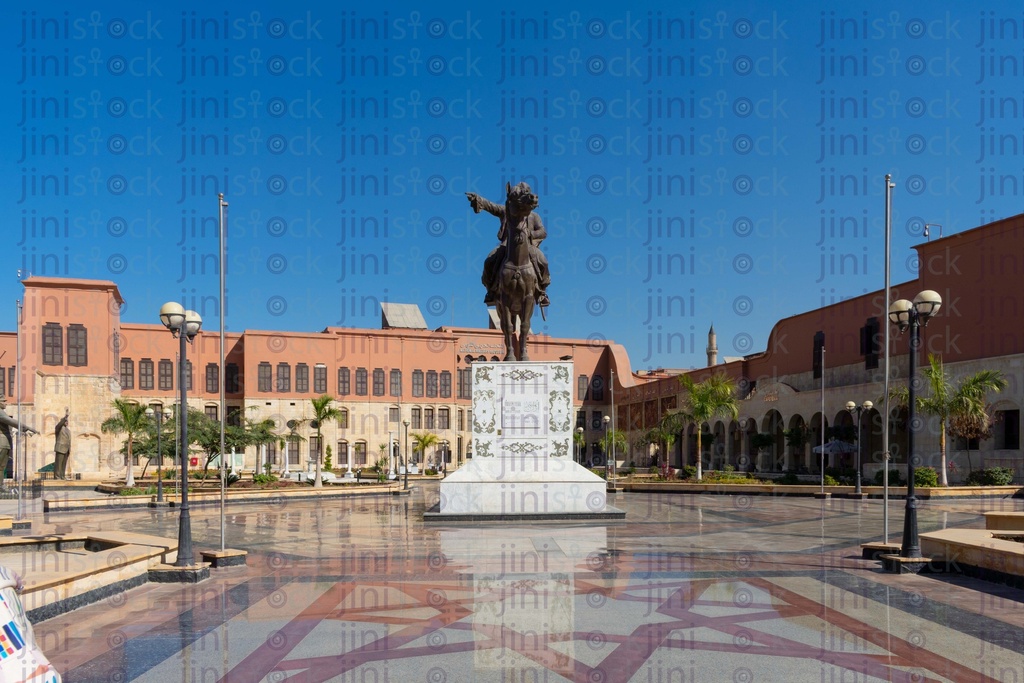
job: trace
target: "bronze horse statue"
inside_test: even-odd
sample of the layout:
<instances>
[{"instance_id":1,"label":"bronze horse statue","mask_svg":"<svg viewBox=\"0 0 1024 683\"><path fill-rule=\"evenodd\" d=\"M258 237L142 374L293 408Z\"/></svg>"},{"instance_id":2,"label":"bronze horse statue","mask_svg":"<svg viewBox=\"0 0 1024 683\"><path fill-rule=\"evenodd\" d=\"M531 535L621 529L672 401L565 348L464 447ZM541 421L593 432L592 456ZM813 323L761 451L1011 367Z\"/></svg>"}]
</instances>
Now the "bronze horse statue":
<instances>
[{"instance_id":1,"label":"bronze horse statue","mask_svg":"<svg viewBox=\"0 0 1024 683\"><path fill-rule=\"evenodd\" d=\"M513 186L506 184L506 202L502 207L472 193L466 193L472 207L477 212L484 210L502 219L497 238L501 243L485 260L482 280L488 291L485 303L495 304L506 347L505 361L528 361L527 339L535 306L548 306L546 291L550 278L546 259L537 246L547 235L539 216L532 212L538 206L538 197L525 182Z\"/></svg>"}]
</instances>

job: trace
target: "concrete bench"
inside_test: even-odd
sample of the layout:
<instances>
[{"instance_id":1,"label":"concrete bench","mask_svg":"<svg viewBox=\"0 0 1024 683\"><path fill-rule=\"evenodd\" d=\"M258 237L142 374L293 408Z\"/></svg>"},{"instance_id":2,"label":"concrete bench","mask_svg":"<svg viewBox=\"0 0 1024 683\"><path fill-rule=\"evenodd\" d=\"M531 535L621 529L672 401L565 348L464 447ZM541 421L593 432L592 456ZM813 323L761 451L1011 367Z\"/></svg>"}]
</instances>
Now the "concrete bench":
<instances>
[{"instance_id":1,"label":"concrete bench","mask_svg":"<svg viewBox=\"0 0 1024 683\"><path fill-rule=\"evenodd\" d=\"M1020 531L1024 532L1024 512L988 512L983 514L985 515L986 530L1011 531Z\"/></svg>"}]
</instances>

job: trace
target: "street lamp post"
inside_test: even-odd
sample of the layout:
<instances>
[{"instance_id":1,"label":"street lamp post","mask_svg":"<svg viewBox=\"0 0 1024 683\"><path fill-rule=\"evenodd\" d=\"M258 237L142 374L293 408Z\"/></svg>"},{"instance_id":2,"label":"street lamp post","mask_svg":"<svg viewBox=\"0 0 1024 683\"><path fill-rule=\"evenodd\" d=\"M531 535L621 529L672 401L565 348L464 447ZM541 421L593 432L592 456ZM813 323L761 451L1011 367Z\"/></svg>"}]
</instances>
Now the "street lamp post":
<instances>
[{"instance_id":1,"label":"street lamp post","mask_svg":"<svg viewBox=\"0 0 1024 683\"><path fill-rule=\"evenodd\" d=\"M583 435L584 431L583 427L577 427L575 431L578 436L576 441L577 459L578 463L582 465L583 463L583 455L582 451L583 439Z\"/></svg>"},{"instance_id":2,"label":"street lamp post","mask_svg":"<svg viewBox=\"0 0 1024 683\"><path fill-rule=\"evenodd\" d=\"M449 457L449 441L446 439L441 441L442 451L442 476L445 477L447 473L447 461Z\"/></svg>"},{"instance_id":3,"label":"street lamp post","mask_svg":"<svg viewBox=\"0 0 1024 683\"><path fill-rule=\"evenodd\" d=\"M187 473L188 465L187 390L187 349L186 342L190 343L198 333L202 324L202 318L194 311L185 309L177 302L167 302L160 309L160 320L179 341L179 383L180 393L178 414L181 458L181 500L179 520L178 549L175 566L188 567L195 564L191 536Z\"/></svg>"},{"instance_id":4,"label":"street lamp post","mask_svg":"<svg viewBox=\"0 0 1024 683\"><path fill-rule=\"evenodd\" d=\"M410 424L410 420L404 420L403 424L405 428L405 438L403 460L404 479L403 480L403 490L408 490L408 476L409 472L408 453L408 429Z\"/></svg>"},{"instance_id":5,"label":"street lamp post","mask_svg":"<svg viewBox=\"0 0 1024 683\"><path fill-rule=\"evenodd\" d=\"M915 453L914 448L916 391L918 382L917 373L917 358L920 347L920 328L926 325L930 318L937 314L942 302L940 295L931 289L918 294L912 302L902 299L893 302L889 309L890 322L897 325L901 333L910 327L908 370L908 412L907 489L903 535L900 556L904 558L917 558L921 557L917 518L917 501L915 493Z\"/></svg>"},{"instance_id":6,"label":"street lamp post","mask_svg":"<svg viewBox=\"0 0 1024 683\"><path fill-rule=\"evenodd\" d=\"M162 451L162 424L164 419L170 416L170 412L161 406L159 410L155 410L151 407L146 409L146 415L151 419L155 418L157 434L157 457L158 463L157 467L158 471L157 494L156 502L161 505L164 501L163 495L162 472L162 462L163 458Z\"/></svg>"},{"instance_id":7,"label":"street lamp post","mask_svg":"<svg viewBox=\"0 0 1024 683\"><path fill-rule=\"evenodd\" d=\"M846 403L846 410L852 414L856 410L857 420L857 446L855 472L855 495L858 496L862 495L862 447L861 443L862 427L861 417L863 412L868 411L873 407L872 401L865 401L859 406L851 400Z\"/></svg>"},{"instance_id":8,"label":"street lamp post","mask_svg":"<svg viewBox=\"0 0 1024 683\"><path fill-rule=\"evenodd\" d=\"M606 415L603 418L603 423L605 434L604 454L605 456L605 479L607 480L609 476L609 456L608 452L610 450L610 426L611 420L610 416Z\"/></svg>"}]
</instances>

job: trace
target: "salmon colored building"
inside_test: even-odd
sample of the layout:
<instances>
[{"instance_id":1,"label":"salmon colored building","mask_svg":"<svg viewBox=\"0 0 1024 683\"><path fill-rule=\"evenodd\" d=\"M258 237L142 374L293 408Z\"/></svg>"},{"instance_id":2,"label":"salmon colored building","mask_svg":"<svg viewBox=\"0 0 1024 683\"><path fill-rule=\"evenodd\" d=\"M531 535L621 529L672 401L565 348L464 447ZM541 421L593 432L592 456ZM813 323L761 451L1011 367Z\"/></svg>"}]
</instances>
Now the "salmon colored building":
<instances>
[{"instance_id":1,"label":"salmon colored building","mask_svg":"<svg viewBox=\"0 0 1024 683\"><path fill-rule=\"evenodd\" d=\"M247 330L226 335L225 368L221 378L217 332L202 331L188 350L189 406L219 419L221 381L226 389L226 420L273 418L280 442L240 456L243 469L254 470L269 462L274 471L307 469L311 455L331 449L335 468L371 466L391 442L393 452L406 453L407 433L432 432L444 443L418 459L455 466L472 457L470 363L498 359L504 354L500 330L446 327L428 330L415 306L383 305L381 329L327 328L317 333ZM702 425L702 455L705 468L733 467L767 473L820 471L820 457L813 453L823 427L846 427L849 441L859 437L866 480L882 465L883 340L887 318L883 289L778 321L762 352L719 362L713 329L709 335L707 368L633 373L626 350L613 342L532 337L533 360L573 359L576 376L574 402L584 443L579 455L588 463L604 462L598 445L607 415L628 438L627 452L615 454L618 465L648 466L661 455L650 437L664 414L683 404L679 376L688 373L698 381L718 371L735 379L740 390L740 416ZM0 333L0 389L8 398L8 413L42 432L23 440L23 461L30 476L53 459L53 428L69 407L72 447L69 471L85 478L123 477L122 436L102 433L99 425L112 414L111 401L119 397L159 407L177 404L177 340L160 324L121 323L123 298L114 282L34 277L26 279L19 342L16 332ZM961 480L971 468L1005 466L1024 478L1020 433L1024 386L1024 214L917 245L918 278L892 287L892 299L911 299L922 290L936 290L944 300L941 310L923 331L922 366L931 352L940 356L954 380L983 369L1000 370L1009 386L989 399L995 420L991 437L975 443L949 438L950 481ZM335 396L344 418L322 426L323 445L316 441L310 398L325 394ZM696 462L696 425L686 425L675 434L667 459L675 467ZM937 466L939 423L925 415L916 446L924 465ZM907 381L908 337L891 330L892 383ZM890 450L897 468L906 466L906 414L893 412ZM876 404L859 416L845 407L848 402ZM831 456L826 465L852 464L850 456ZM753 435L767 435L771 444L753 449Z\"/></svg>"},{"instance_id":2,"label":"salmon colored building","mask_svg":"<svg viewBox=\"0 0 1024 683\"><path fill-rule=\"evenodd\" d=\"M227 423L272 418L280 440L234 458L247 471L269 464L274 471L307 470L312 456L331 448L333 467L355 469L373 465L391 443L396 456L408 451L414 461L457 466L472 455L470 363L481 360L497 360L505 352L500 330L444 327L429 331L415 306L383 304L382 329L327 328L317 333L250 330L225 335L224 388ZM160 324L121 323L120 311L125 299L114 282L33 277L24 280L25 294L20 330L21 364L16 363L19 342L17 333L0 334L0 361L9 413L42 433L23 438L23 460L30 478L54 459L54 426L69 408L72 445L69 472L87 478L105 479L125 476L124 435L103 433L99 425L113 414L112 400L123 398L159 409L172 409L178 403L178 341ZM612 397L605 380L619 364L629 368L625 350L612 342L532 337L531 353L536 360L573 359L581 399L575 401L586 440L593 445L603 434L602 414ZM219 334L208 330L200 332L187 351L186 380L189 407L220 419ZM312 425L312 398L325 394L335 397L343 418L321 426L322 445ZM413 454L411 434L433 432L441 443L423 454Z\"/></svg>"},{"instance_id":3,"label":"salmon colored building","mask_svg":"<svg viewBox=\"0 0 1024 683\"><path fill-rule=\"evenodd\" d=\"M717 469L726 466L761 472L819 472L820 458L812 449L821 442L821 427L846 427L849 440L859 439L867 481L883 463L882 437L884 328L888 324L884 288L876 291L778 321L771 331L765 351L720 363L714 356L713 330L709 338L709 367L689 372L698 381L718 371L735 379L740 390L740 414L736 420L720 419L702 426L703 465ZM918 278L891 286L891 301L914 298L920 291L935 290L944 301L938 315L922 330L922 348L917 367L927 366L929 353L939 356L953 382L981 370L998 370L1007 382L1007 389L987 396L994 421L991 437L972 444L951 436L946 439L949 481L961 481L971 469L999 466L1013 468L1017 482L1024 478L1020 410L1024 400L1024 331L1020 317L1024 312L1024 214L917 245ZM632 435L630 459L646 458L654 449L641 437L658 424L663 413L678 406L683 398L677 378L667 378L628 388L617 394L616 425ZM922 428L915 439L915 449L925 466L939 467L939 421L924 414ZM909 334L890 328L891 384L907 384ZM690 424L677 433L668 459L675 467L696 462L696 427ZM907 442L906 411L897 412L891 418L890 449L896 469L905 469ZM771 436L771 444L758 450L750 445L754 434ZM830 458L826 465L853 465L853 455ZM861 414L845 409L848 402L863 406L866 400L875 405ZM929 393L925 385L918 396Z\"/></svg>"}]
</instances>

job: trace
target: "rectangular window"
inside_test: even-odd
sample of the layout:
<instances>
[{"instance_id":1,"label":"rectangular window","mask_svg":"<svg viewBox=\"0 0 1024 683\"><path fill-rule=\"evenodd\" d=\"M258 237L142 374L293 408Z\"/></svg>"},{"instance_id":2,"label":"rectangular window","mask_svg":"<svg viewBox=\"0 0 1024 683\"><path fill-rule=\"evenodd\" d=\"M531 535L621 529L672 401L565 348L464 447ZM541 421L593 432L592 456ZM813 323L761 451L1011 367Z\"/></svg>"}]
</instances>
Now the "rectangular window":
<instances>
[{"instance_id":1,"label":"rectangular window","mask_svg":"<svg viewBox=\"0 0 1024 683\"><path fill-rule=\"evenodd\" d=\"M591 425L591 429L596 430L603 429L603 416L602 411L596 410L592 412Z\"/></svg>"},{"instance_id":2,"label":"rectangular window","mask_svg":"<svg viewBox=\"0 0 1024 683\"><path fill-rule=\"evenodd\" d=\"M343 466L347 468L349 461L349 445L347 441L337 441L337 453L335 461L339 467Z\"/></svg>"},{"instance_id":3,"label":"rectangular window","mask_svg":"<svg viewBox=\"0 0 1024 683\"><path fill-rule=\"evenodd\" d=\"M192 391L193 387L192 382L192 365L191 361L186 361L185 370L186 391Z\"/></svg>"},{"instance_id":4,"label":"rectangular window","mask_svg":"<svg viewBox=\"0 0 1024 683\"><path fill-rule=\"evenodd\" d=\"M67 333L68 365L80 367L87 365L87 330L82 324L70 324Z\"/></svg>"},{"instance_id":5,"label":"rectangular window","mask_svg":"<svg viewBox=\"0 0 1024 683\"><path fill-rule=\"evenodd\" d=\"M389 423L398 423L400 420L400 409L397 407L389 407Z\"/></svg>"},{"instance_id":6,"label":"rectangular window","mask_svg":"<svg viewBox=\"0 0 1024 683\"><path fill-rule=\"evenodd\" d=\"M339 428L343 429L347 429L349 426L349 413L348 409L341 409L341 414L338 421Z\"/></svg>"},{"instance_id":7,"label":"rectangular window","mask_svg":"<svg viewBox=\"0 0 1024 683\"><path fill-rule=\"evenodd\" d=\"M879 362L879 356L883 344L879 328L879 321L877 317L867 318L865 325L860 331L861 336L860 351L865 360L865 369L869 370L878 368Z\"/></svg>"},{"instance_id":8,"label":"rectangular window","mask_svg":"<svg viewBox=\"0 0 1024 683\"><path fill-rule=\"evenodd\" d=\"M167 359L161 359L158 365L158 389L162 391L172 391L174 387L173 374L174 376L174 367L172 362Z\"/></svg>"},{"instance_id":9,"label":"rectangular window","mask_svg":"<svg viewBox=\"0 0 1024 683\"><path fill-rule=\"evenodd\" d=\"M122 358L120 362L120 382L122 390L127 389L134 389L134 360L127 358ZM0 394L3 394L2 390L0 390Z\"/></svg>"},{"instance_id":10,"label":"rectangular window","mask_svg":"<svg viewBox=\"0 0 1024 683\"><path fill-rule=\"evenodd\" d=\"M239 393L239 366L235 363L227 363L225 366L225 389L226 393Z\"/></svg>"},{"instance_id":11,"label":"rectangular window","mask_svg":"<svg viewBox=\"0 0 1024 683\"><path fill-rule=\"evenodd\" d=\"M813 340L813 347L812 370L814 379L821 379L823 368L822 363L823 359L822 357L825 344L825 334L821 330L815 333Z\"/></svg>"},{"instance_id":12,"label":"rectangular window","mask_svg":"<svg viewBox=\"0 0 1024 683\"><path fill-rule=\"evenodd\" d=\"M7 374L1 366L0 368L0 396L6 395L6 382Z\"/></svg>"},{"instance_id":13,"label":"rectangular window","mask_svg":"<svg viewBox=\"0 0 1024 683\"><path fill-rule=\"evenodd\" d=\"M411 425L410 425L412 429L422 429L421 409L417 407L411 408Z\"/></svg>"},{"instance_id":14,"label":"rectangular window","mask_svg":"<svg viewBox=\"0 0 1024 683\"><path fill-rule=\"evenodd\" d=\"M996 411L995 416L996 420L994 429L995 439L994 448L1000 450L1008 449L1011 450L1016 450L1020 449L1020 410L1016 409Z\"/></svg>"},{"instance_id":15,"label":"rectangular window","mask_svg":"<svg viewBox=\"0 0 1024 683\"><path fill-rule=\"evenodd\" d=\"M14 396L16 391L16 366L12 366L8 368L8 396Z\"/></svg>"},{"instance_id":16,"label":"rectangular window","mask_svg":"<svg viewBox=\"0 0 1024 683\"><path fill-rule=\"evenodd\" d=\"M585 415L586 415L585 410L577 410L576 428L581 428L579 427L586 428L586 424Z\"/></svg>"},{"instance_id":17,"label":"rectangular window","mask_svg":"<svg viewBox=\"0 0 1024 683\"><path fill-rule=\"evenodd\" d=\"M390 370L390 395L393 397L401 397L402 393L402 383L401 370L395 369Z\"/></svg>"},{"instance_id":18,"label":"rectangular window","mask_svg":"<svg viewBox=\"0 0 1024 683\"><path fill-rule=\"evenodd\" d=\"M295 390L299 393L309 393L309 368L307 364L303 363L296 364Z\"/></svg>"},{"instance_id":19,"label":"rectangular window","mask_svg":"<svg viewBox=\"0 0 1024 683\"><path fill-rule=\"evenodd\" d=\"M577 398L580 402L588 399L589 379L587 375L581 375L578 377Z\"/></svg>"},{"instance_id":20,"label":"rectangular window","mask_svg":"<svg viewBox=\"0 0 1024 683\"><path fill-rule=\"evenodd\" d=\"M438 430L446 430L450 429L450 412L448 408L440 408L438 411Z\"/></svg>"},{"instance_id":21,"label":"rectangular window","mask_svg":"<svg viewBox=\"0 0 1024 683\"><path fill-rule=\"evenodd\" d=\"M366 459L367 453L367 446L365 442L357 442L354 446L354 466L364 466L368 463Z\"/></svg>"},{"instance_id":22,"label":"rectangular window","mask_svg":"<svg viewBox=\"0 0 1024 683\"><path fill-rule=\"evenodd\" d=\"M63 333L62 326L56 323L46 323L43 327L42 335L43 351L43 365L63 365Z\"/></svg>"},{"instance_id":23,"label":"rectangular window","mask_svg":"<svg viewBox=\"0 0 1024 683\"><path fill-rule=\"evenodd\" d=\"M367 384L368 382L368 371L364 368L357 368L356 373L356 395L361 396L366 396L368 388Z\"/></svg>"},{"instance_id":24,"label":"rectangular window","mask_svg":"<svg viewBox=\"0 0 1024 683\"><path fill-rule=\"evenodd\" d=\"M272 365L268 362L261 362L258 366L258 391L263 392L272 392Z\"/></svg>"},{"instance_id":25,"label":"rectangular window","mask_svg":"<svg viewBox=\"0 0 1024 683\"><path fill-rule=\"evenodd\" d=\"M373 370L373 396L385 396L385 373L383 369L377 368Z\"/></svg>"},{"instance_id":26,"label":"rectangular window","mask_svg":"<svg viewBox=\"0 0 1024 683\"><path fill-rule=\"evenodd\" d=\"M271 442L266 445L266 449L267 462L274 466L278 465L277 443Z\"/></svg>"},{"instance_id":27,"label":"rectangular window","mask_svg":"<svg viewBox=\"0 0 1024 683\"><path fill-rule=\"evenodd\" d=\"M426 397L436 398L438 393L438 372L431 370L426 373Z\"/></svg>"},{"instance_id":28,"label":"rectangular window","mask_svg":"<svg viewBox=\"0 0 1024 683\"><path fill-rule=\"evenodd\" d=\"M424 374L422 370L414 370L412 377L412 397L423 397L424 393Z\"/></svg>"},{"instance_id":29,"label":"rectangular window","mask_svg":"<svg viewBox=\"0 0 1024 683\"><path fill-rule=\"evenodd\" d=\"M237 427L242 427L242 409L238 406L231 406L226 409L226 426Z\"/></svg>"},{"instance_id":30,"label":"rectangular window","mask_svg":"<svg viewBox=\"0 0 1024 683\"><path fill-rule=\"evenodd\" d=\"M276 393L291 393L291 366L286 363L279 363L277 366L277 370Z\"/></svg>"},{"instance_id":31,"label":"rectangular window","mask_svg":"<svg viewBox=\"0 0 1024 683\"><path fill-rule=\"evenodd\" d=\"M154 387L154 365L151 359L145 358L140 360L139 365L139 390L152 390Z\"/></svg>"},{"instance_id":32,"label":"rectangular window","mask_svg":"<svg viewBox=\"0 0 1024 683\"><path fill-rule=\"evenodd\" d=\"M424 411L424 428L428 430L434 430L434 410L431 408L426 408Z\"/></svg>"},{"instance_id":33,"label":"rectangular window","mask_svg":"<svg viewBox=\"0 0 1024 683\"><path fill-rule=\"evenodd\" d=\"M341 396L345 396L350 395L351 391L350 380L350 368L339 368L338 373L338 394Z\"/></svg>"},{"instance_id":34,"label":"rectangular window","mask_svg":"<svg viewBox=\"0 0 1024 683\"><path fill-rule=\"evenodd\" d=\"M288 438L287 445L288 450L287 454L289 466L295 465L295 466L299 465L299 441L298 437Z\"/></svg>"},{"instance_id":35,"label":"rectangular window","mask_svg":"<svg viewBox=\"0 0 1024 683\"><path fill-rule=\"evenodd\" d=\"M604 387L604 381L602 375L594 375L591 382L591 399L595 401L603 401Z\"/></svg>"},{"instance_id":36,"label":"rectangular window","mask_svg":"<svg viewBox=\"0 0 1024 683\"><path fill-rule=\"evenodd\" d=\"M439 396L443 398L451 398L452 382L452 374L448 371L442 371L440 374Z\"/></svg>"},{"instance_id":37,"label":"rectangular window","mask_svg":"<svg viewBox=\"0 0 1024 683\"><path fill-rule=\"evenodd\" d=\"M471 368L457 369L458 392L457 399L471 399L472 373Z\"/></svg>"},{"instance_id":38,"label":"rectangular window","mask_svg":"<svg viewBox=\"0 0 1024 683\"><path fill-rule=\"evenodd\" d=\"M309 438L309 446L310 458L313 459L319 460L321 456L321 439L316 435L311 435Z\"/></svg>"},{"instance_id":39,"label":"rectangular window","mask_svg":"<svg viewBox=\"0 0 1024 683\"><path fill-rule=\"evenodd\" d=\"M219 421L218 412L218 406L214 405L205 405L204 408L204 414L210 419L214 421Z\"/></svg>"},{"instance_id":40,"label":"rectangular window","mask_svg":"<svg viewBox=\"0 0 1024 683\"><path fill-rule=\"evenodd\" d=\"M465 430L465 423L464 412L460 409L457 413L457 428L460 432Z\"/></svg>"},{"instance_id":41,"label":"rectangular window","mask_svg":"<svg viewBox=\"0 0 1024 683\"><path fill-rule=\"evenodd\" d=\"M206 367L206 392L209 394L219 394L219 382L218 378L219 374L219 368L217 363L208 363Z\"/></svg>"},{"instance_id":42,"label":"rectangular window","mask_svg":"<svg viewBox=\"0 0 1024 683\"><path fill-rule=\"evenodd\" d=\"M322 395L327 393L327 369L325 364L316 364L314 367L314 394Z\"/></svg>"}]
</instances>

